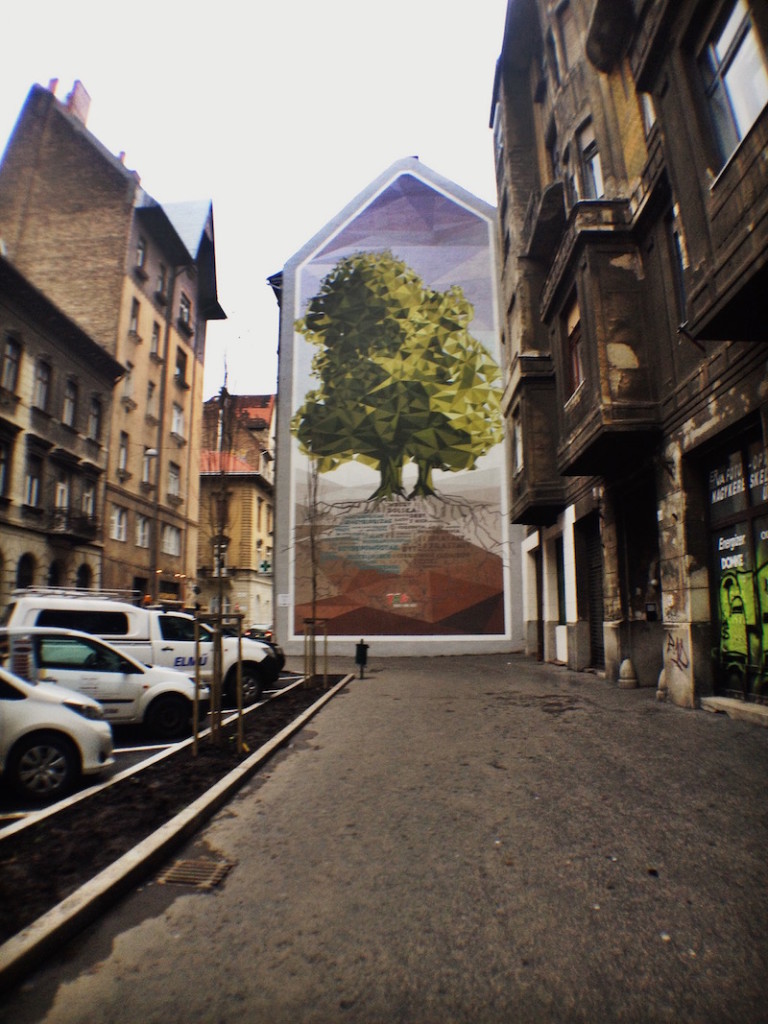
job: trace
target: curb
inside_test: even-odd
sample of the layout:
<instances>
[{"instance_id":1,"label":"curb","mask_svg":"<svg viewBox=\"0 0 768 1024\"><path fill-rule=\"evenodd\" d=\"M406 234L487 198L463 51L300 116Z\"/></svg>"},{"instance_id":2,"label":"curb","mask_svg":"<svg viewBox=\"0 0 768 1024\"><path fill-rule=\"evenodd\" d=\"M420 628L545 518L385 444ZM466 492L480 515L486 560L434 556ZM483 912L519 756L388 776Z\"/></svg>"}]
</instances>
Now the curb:
<instances>
[{"instance_id":1,"label":"curb","mask_svg":"<svg viewBox=\"0 0 768 1024\"><path fill-rule=\"evenodd\" d=\"M730 719L745 721L764 727L768 727L768 706L749 703L734 698L714 697L702 697L700 703L702 709L713 713L725 713Z\"/></svg>"},{"instance_id":2,"label":"curb","mask_svg":"<svg viewBox=\"0 0 768 1024\"><path fill-rule=\"evenodd\" d=\"M7 990L33 969L52 951L87 926L168 857L171 850L193 835L261 765L288 739L299 730L338 692L354 678L351 674L346 676L288 726L257 750L203 795L108 867L26 928L0 946L0 991Z\"/></svg>"}]
</instances>

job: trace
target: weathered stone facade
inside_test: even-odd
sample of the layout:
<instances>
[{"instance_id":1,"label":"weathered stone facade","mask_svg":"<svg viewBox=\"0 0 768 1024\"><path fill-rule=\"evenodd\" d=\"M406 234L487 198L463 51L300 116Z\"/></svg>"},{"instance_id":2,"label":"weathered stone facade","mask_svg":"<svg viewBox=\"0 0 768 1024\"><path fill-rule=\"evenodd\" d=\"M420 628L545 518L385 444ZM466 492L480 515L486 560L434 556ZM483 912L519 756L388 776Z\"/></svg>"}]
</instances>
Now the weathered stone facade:
<instances>
[{"instance_id":1,"label":"weathered stone facade","mask_svg":"<svg viewBox=\"0 0 768 1024\"><path fill-rule=\"evenodd\" d=\"M124 374L124 368L55 307L4 259L0 257L0 526L0 607L5 607L13 589L36 582L57 585L69 582L92 587L101 584L103 536L103 503L107 451L92 412L97 407L108 422L115 382Z\"/></svg>"},{"instance_id":2,"label":"weathered stone facade","mask_svg":"<svg viewBox=\"0 0 768 1024\"><path fill-rule=\"evenodd\" d=\"M105 588L130 590L162 600L186 603L197 566L200 443L206 322L225 316L217 301L212 216L210 203L161 206L141 188L138 176L104 148L85 126L89 98L78 82L64 104L50 90L36 86L31 89L0 165L0 232L9 260L50 300L126 368L103 432L107 463L101 518L104 525L101 582ZM46 582L42 566L31 583ZM71 575L59 581L63 585L76 585Z\"/></svg>"},{"instance_id":3,"label":"weathered stone facade","mask_svg":"<svg viewBox=\"0 0 768 1024\"><path fill-rule=\"evenodd\" d=\"M510 0L493 104L503 263L501 274L506 315L506 412L513 438L512 518L530 528L523 546L529 653L578 668L594 666L623 685L652 685L680 705L691 706L712 690L763 701L768 687L768 493L766 484L768 216L768 8L751 0L691 0L645 4L628 0Z\"/></svg>"}]
</instances>

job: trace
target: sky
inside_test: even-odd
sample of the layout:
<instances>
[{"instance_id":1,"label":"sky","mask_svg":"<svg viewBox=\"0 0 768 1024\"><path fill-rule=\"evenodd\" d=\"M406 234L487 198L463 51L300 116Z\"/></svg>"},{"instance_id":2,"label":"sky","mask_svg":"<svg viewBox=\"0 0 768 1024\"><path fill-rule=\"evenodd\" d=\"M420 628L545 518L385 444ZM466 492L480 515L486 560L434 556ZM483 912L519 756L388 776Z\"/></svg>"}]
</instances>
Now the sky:
<instances>
[{"instance_id":1,"label":"sky","mask_svg":"<svg viewBox=\"0 0 768 1024\"><path fill-rule=\"evenodd\" d=\"M63 102L78 78L92 98L87 128L114 154L125 153L125 166L138 172L143 187L161 204L206 199L213 203L218 293L228 320L208 323L204 397L215 395L223 384L234 394L264 394L276 391L279 310L267 280L394 161L411 156L483 200L496 204L490 113L495 66L501 48L507 0L263 0L156 0L150 5L117 5L104 0L40 0L33 4L15 3L3 16L4 52L0 67L0 146L3 150L31 86L58 79L57 96Z\"/></svg>"}]
</instances>

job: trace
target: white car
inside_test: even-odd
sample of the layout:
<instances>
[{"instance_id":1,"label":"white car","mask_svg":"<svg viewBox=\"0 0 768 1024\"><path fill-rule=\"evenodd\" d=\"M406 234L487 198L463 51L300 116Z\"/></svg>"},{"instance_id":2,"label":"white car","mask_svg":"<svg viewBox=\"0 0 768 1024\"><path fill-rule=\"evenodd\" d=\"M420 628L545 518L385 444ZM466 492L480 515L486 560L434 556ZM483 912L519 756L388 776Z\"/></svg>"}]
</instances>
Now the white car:
<instances>
[{"instance_id":1,"label":"white car","mask_svg":"<svg viewBox=\"0 0 768 1024\"><path fill-rule=\"evenodd\" d=\"M37 802L59 798L70 791L81 776L99 773L113 762L113 743L111 727L104 717L102 707L93 699L63 687L45 684L32 684L0 668L0 772L4 781L21 797Z\"/></svg>"},{"instance_id":2,"label":"white car","mask_svg":"<svg viewBox=\"0 0 768 1024\"><path fill-rule=\"evenodd\" d=\"M173 669L146 666L100 638L80 631L51 627L10 627L0 629L0 664L26 680L62 685L96 700L103 706L105 717L113 724L142 724L157 738L172 739L183 735L190 730L195 694L195 681L184 673ZM207 710L209 695L208 686L201 686L198 699L203 713Z\"/></svg>"}]
</instances>

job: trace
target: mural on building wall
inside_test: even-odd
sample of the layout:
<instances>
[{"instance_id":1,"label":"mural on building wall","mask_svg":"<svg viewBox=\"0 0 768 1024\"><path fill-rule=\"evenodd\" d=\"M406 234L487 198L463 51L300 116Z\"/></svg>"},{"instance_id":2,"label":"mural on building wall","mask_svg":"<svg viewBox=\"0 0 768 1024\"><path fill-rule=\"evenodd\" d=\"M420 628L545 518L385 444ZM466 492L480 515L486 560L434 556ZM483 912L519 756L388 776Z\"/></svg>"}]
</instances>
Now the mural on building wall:
<instances>
[{"instance_id":1,"label":"mural on building wall","mask_svg":"<svg viewBox=\"0 0 768 1024\"><path fill-rule=\"evenodd\" d=\"M768 480L766 476L766 453L761 444L755 443L746 450L732 453L727 460L711 469L709 478L710 512L713 524L728 520L713 532L716 602L719 625L718 644L714 652L720 686L726 691L753 698L764 699L768 696L768 515L760 516L761 507L768 504Z\"/></svg>"},{"instance_id":2,"label":"mural on building wall","mask_svg":"<svg viewBox=\"0 0 768 1024\"><path fill-rule=\"evenodd\" d=\"M300 635L305 618L324 618L330 635L404 636L504 636L508 628L505 561L504 468L497 316L495 307L492 211L483 215L413 174L399 174L303 263L298 271L294 350L293 454L294 534L294 631Z\"/></svg>"}]
</instances>

